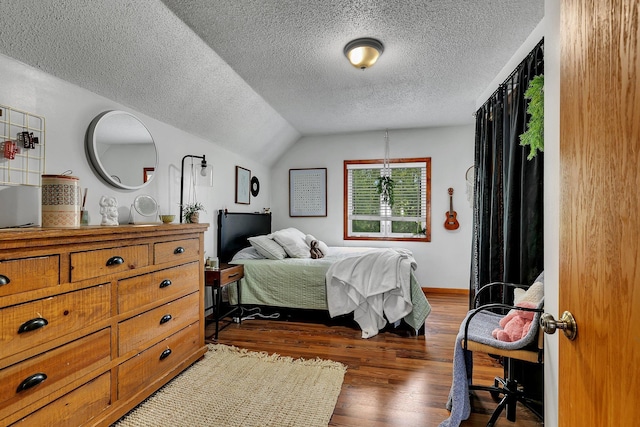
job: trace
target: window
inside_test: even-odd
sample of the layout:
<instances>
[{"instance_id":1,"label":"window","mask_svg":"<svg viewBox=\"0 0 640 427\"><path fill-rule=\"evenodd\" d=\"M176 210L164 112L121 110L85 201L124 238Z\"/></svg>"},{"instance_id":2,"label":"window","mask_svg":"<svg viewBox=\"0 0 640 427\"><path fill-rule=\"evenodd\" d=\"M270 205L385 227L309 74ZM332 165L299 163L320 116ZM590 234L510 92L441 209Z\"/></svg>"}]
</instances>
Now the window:
<instances>
[{"instance_id":1,"label":"window","mask_svg":"<svg viewBox=\"0 0 640 427\"><path fill-rule=\"evenodd\" d=\"M430 186L431 158L411 158L409 159L390 159L391 177L394 182L394 202L392 207L387 203L383 202L376 188L376 183L380 179L383 168L383 160L344 160L344 240L390 240L413 241L430 241Z\"/></svg>"}]
</instances>

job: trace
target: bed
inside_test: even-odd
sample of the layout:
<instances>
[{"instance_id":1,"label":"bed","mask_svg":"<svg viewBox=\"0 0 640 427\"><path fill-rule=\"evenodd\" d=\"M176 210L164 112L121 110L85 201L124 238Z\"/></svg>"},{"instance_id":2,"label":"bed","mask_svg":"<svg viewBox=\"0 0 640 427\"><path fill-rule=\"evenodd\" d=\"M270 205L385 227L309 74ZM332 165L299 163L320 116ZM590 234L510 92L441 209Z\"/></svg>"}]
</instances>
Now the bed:
<instances>
[{"instance_id":1,"label":"bed","mask_svg":"<svg viewBox=\"0 0 640 427\"><path fill-rule=\"evenodd\" d=\"M320 259L302 258L286 258L277 260L267 259L233 259L237 253L250 246L249 237L271 234L271 215L256 213L235 213L218 211L218 256L221 262L244 265L244 278L240 281L242 305L251 305L314 310L328 310L326 274L333 264L348 257L360 256L368 252L380 250L379 248L343 247L329 247L326 256ZM410 276L410 297L412 309L402 320L417 332L422 328L431 308L412 270ZM231 288L229 297L232 303L236 303L237 297Z\"/></svg>"}]
</instances>

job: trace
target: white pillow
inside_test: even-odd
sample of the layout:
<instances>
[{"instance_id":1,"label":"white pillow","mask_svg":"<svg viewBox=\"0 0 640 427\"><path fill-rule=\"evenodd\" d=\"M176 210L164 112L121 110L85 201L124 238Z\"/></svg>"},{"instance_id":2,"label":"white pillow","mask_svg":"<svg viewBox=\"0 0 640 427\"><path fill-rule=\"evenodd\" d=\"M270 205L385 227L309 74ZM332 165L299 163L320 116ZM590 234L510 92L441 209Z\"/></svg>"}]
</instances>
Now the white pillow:
<instances>
[{"instance_id":1,"label":"white pillow","mask_svg":"<svg viewBox=\"0 0 640 427\"><path fill-rule=\"evenodd\" d=\"M254 247L250 246L239 251L233 256L232 261L238 260L257 259L265 259L265 257L257 251Z\"/></svg>"},{"instance_id":2,"label":"white pillow","mask_svg":"<svg viewBox=\"0 0 640 427\"><path fill-rule=\"evenodd\" d=\"M281 245L274 241L266 235L250 237L248 239L252 247L253 247L262 255L266 258L276 260L284 259L287 255L285 251Z\"/></svg>"},{"instance_id":3,"label":"white pillow","mask_svg":"<svg viewBox=\"0 0 640 427\"><path fill-rule=\"evenodd\" d=\"M303 241L305 237L305 234L299 230L293 227L289 227L291 228L287 228L276 231L268 235L268 237L273 239L275 235L290 235L296 237L300 237Z\"/></svg>"},{"instance_id":4,"label":"white pillow","mask_svg":"<svg viewBox=\"0 0 640 427\"><path fill-rule=\"evenodd\" d=\"M315 238L313 235L307 234L305 237L305 241L308 246L310 247L313 240L317 240L318 242L318 247L324 256L328 256L329 249L326 243Z\"/></svg>"},{"instance_id":5,"label":"white pillow","mask_svg":"<svg viewBox=\"0 0 640 427\"><path fill-rule=\"evenodd\" d=\"M526 290L522 288L514 288L514 305L516 305L521 301L525 294Z\"/></svg>"},{"instance_id":6,"label":"white pillow","mask_svg":"<svg viewBox=\"0 0 640 427\"><path fill-rule=\"evenodd\" d=\"M283 248L287 255L293 258L310 258L310 248L305 241L305 234L294 228L289 228L277 231L269 235L269 236Z\"/></svg>"},{"instance_id":7,"label":"white pillow","mask_svg":"<svg viewBox=\"0 0 640 427\"><path fill-rule=\"evenodd\" d=\"M543 282L536 282L528 288L524 295L520 298L519 302L530 302L535 304L539 304L542 300L544 296L544 286Z\"/></svg>"},{"instance_id":8,"label":"white pillow","mask_svg":"<svg viewBox=\"0 0 640 427\"><path fill-rule=\"evenodd\" d=\"M532 302L538 304L541 300L543 296L544 292L544 271L542 271L531 286L526 290L522 288L514 288L514 305L516 305L521 301L527 301ZM528 291L534 288L531 292Z\"/></svg>"}]
</instances>

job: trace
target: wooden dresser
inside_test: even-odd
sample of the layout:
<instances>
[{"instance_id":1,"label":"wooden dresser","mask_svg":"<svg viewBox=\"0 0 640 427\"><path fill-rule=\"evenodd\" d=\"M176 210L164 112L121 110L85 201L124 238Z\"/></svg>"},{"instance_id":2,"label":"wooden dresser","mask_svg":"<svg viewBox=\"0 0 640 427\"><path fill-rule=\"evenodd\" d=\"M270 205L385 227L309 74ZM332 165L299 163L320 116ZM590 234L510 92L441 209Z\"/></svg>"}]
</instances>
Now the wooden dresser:
<instances>
[{"instance_id":1,"label":"wooden dresser","mask_svg":"<svg viewBox=\"0 0 640 427\"><path fill-rule=\"evenodd\" d=\"M207 352L204 343L204 293L203 236L208 224L171 224L109 227L92 226L75 229L22 229L0 230L0 425L108 425L115 421Z\"/></svg>"}]
</instances>

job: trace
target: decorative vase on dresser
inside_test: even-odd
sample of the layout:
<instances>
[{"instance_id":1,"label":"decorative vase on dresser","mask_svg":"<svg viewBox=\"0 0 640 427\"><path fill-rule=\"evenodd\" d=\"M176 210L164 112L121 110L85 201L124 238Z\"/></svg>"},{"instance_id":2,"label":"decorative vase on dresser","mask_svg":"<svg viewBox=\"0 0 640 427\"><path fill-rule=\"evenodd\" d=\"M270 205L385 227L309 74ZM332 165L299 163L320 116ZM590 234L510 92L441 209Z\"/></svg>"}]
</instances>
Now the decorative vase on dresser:
<instances>
[{"instance_id":1,"label":"decorative vase on dresser","mask_svg":"<svg viewBox=\"0 0 640 427\"><path fill-rule=\"evenodd\" d=\"M7 229L0 232L0 425L110 425L206 353L204 342L204 234L208 223L108 227L92 226L73 229Z\"/></svg>"}]
</instances>

